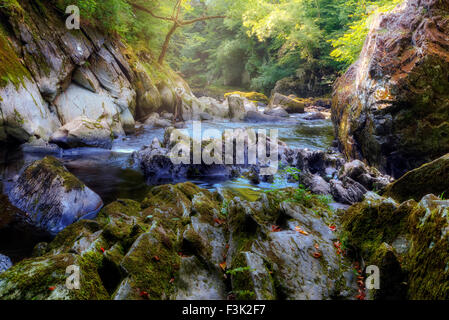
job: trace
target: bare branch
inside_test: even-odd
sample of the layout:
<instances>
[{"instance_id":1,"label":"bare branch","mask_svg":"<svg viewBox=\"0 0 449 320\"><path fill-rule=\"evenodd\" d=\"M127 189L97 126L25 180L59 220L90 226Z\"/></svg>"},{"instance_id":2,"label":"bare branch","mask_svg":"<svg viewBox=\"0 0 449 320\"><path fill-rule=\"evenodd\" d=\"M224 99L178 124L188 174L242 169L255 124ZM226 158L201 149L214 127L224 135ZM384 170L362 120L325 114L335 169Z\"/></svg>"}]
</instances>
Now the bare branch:
<instances>
[{"instance_id":1,"label":"bare branch","mask_svg":"<svg viewBox=\"0 0 449 320\"><path fill-rule=\"evenodd\" d=\"M130 3L131 6L138 10L148 13L155 18L167 21L175 21L174 17L165 17L159 16L155 14L150 10L140 5L132 3Z\"/></svg>"},{"instance_id":2,"label":"bare branch","mask_svg":"<svg viewBox=\"0 0 449 320\"><path fill-rule=\"evenodd\" d=\"M180 21L180 25L184 26L187 25L193 24L197 22L208 20L224 18L228 17L226 16L204 16L202 17L190 20L182 21Z\"/></svg>"}]
</instances>

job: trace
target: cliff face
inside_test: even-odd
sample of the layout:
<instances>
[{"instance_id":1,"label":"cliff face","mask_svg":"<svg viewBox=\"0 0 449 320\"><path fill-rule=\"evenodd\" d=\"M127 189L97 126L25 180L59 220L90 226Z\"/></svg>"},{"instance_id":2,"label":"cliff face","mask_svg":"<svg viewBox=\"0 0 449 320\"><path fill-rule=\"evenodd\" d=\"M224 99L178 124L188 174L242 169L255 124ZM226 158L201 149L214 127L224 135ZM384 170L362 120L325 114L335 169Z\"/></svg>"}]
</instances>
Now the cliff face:
<instances>
[{"instance_id":1,"label":"cliff face","mask_svg":"<svg viewBox=\"0 0 449 320\"><path fill-rule=\"evenodd\" d=\"M48 139L58 128L80 116L85 116L94 121L106 119L115 134L134 131L134 121L143 118L151 112L160 110L173 111L175 103L175 93L177 88L183 88L183 114L185 119L192 118L202 108L201 104L193 95L189 87L182 79L166 66L160 66L155 63L149 51L136 52L130 47L116 38L109 37L94 28L82 23L80 30L68 30L65 26L65 15L47 1L17 1L0 8L0 142L22 143L34 138Z\"/></svg>"},{"instance_id":2,"label":"cliff face","mask_svg":"<svg viewBox=\"0 0 449 320\"><path fill-rule=\"evenodd\" d=\"M332 116L340 146L346 157L362 159L397 178L407 171L449 152L449 2L437 0L407 0L392 12L378 17L373 23L359 60L338 80L334 88Z\"/></svg>"}]
</instances>

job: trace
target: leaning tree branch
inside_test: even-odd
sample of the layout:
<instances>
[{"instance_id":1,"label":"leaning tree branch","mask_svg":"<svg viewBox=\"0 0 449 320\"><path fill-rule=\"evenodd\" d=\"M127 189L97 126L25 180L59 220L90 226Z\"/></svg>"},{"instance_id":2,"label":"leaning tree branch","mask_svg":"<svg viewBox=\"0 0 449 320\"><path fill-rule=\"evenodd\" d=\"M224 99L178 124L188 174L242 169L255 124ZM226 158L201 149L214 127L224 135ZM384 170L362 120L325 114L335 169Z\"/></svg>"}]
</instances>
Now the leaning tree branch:
<instances>
[{"instance_id":1,"label":"leaning tree branch","mask_svg":"<svg viewBox=\"0 0 449 320\"><path fill-rule=\"evenodd\" d=\"M184 26L187 25L193 24L197 22L208 20L224 18L228 17L226 16L204 16L202 17L190 20L182 21L180 21L180 25Z\"/></svg>"},{"instance_id":2,"label":"leaning tree branch","mask_svg":"<svg viewBox=\"0 0 449 320\"><path fill-rule=\"evenodd\" d=\"M130 3L131 6L138 10L145 12L149 14L155 18L167 21L175 21L175 18L173 17L165 17L159 16L155 14L150 10L140 5L132 3Z\"/></svg>"}]
</instances>

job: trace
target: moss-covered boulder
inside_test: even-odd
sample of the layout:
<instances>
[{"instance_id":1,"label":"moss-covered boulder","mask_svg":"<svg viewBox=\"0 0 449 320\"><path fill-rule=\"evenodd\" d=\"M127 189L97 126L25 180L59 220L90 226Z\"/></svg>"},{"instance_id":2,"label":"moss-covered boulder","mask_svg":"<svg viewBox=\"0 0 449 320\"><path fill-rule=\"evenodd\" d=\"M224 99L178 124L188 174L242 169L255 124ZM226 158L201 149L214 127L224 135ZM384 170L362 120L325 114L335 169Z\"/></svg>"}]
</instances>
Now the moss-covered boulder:
<instances>
[{"instance_id":1,"label":"moss-covered boulder","mask_svg":"<svg viewBox=\"0 0 449 320\"><path fill-rule=\"evenodd\" d=\"M109 295L103 286L99 275L97 271L101 265L101 258L100 254L89 254L82 257L72 254L65 254L55 255L25 260L19 263L0 275L0 299L5 300L97 300L108 299ZM73 266L78 266L80 271L80 289L69 289L66 284L69 274L66 273L68 267Z\"/></svg>"},{"instance_id":2,"label":"moss-covered boulder","mask_svg":"<svg viewBox=\"0 0 449 320\"><path fill-rule=\"evenodd\" d=\"M287 111L289 113L304 113L304 109L309 105L311 105L311 101L307 99L304 99L293 96L285 96L278 93L275 93L273 97L271 99L269 105L269 109L273 109L277 107L281 107Z\"/></svg>"},{"instance_id":3,"label":"moss-covered boulder","mask_svg":"<svg viewBox=\"0 0 449 320\"><path fill-rule=\"evenodd\" d=\"M337 81L333 96L332 117L340 146L347 158L365 159L369 165L377 167L396 178L408 171L445 154L449 151L449 41L447 37L449 30L448 16L449 6L447 1L431 0L427 1L412 0L404 2L391 12L378 15L373 21L366 41L358 61Z\"/></svg>"},{"instance_id":4,"label":"moss-covered boulder","mask_svg":"<svg viewBox=\"0 0 449 320\"><path fill-rule=\"evenodd\" d=\"M230 231L230 242L227 260L228 272L231 276L232 290L237 299L312 299L351 298L355 296L355 279L351 276L350 263L339 256L333 244L335 237L327 225L332 217L328 208L312 197L294 198L294 190L285 190L279 193L264 195L256 202L249 203L236 198L228 204L228 223Z\"/></svg>"},{"instance_id":5,"label":"moss-covered boulder","mask_svg":"<svg viewBox=\"0 0 449 320\"><path fill-rule=\"evenodd\" d=\"M449 225L448 216L449 201L440 199L433 195L427 195L418 203L412 200L399 204L390 198L383 198L372 194L364 201L351 207L342 217L344 230L342 236L347 247L352 249L352 254L364 260L365 266L376 265L380 270L380 290L375 291L372 296L377 299L449 299Z\"/></svg>"},{"instance_id":6,"label":"moss-covered boulder","mask_svg":"<svg viewBox=\"0 0 449 320\"><path fill-rule=\"evenodd\" d=\"M401 202L411 199L418 201L425 195L433 193L434 194L446 198L449 194L449 154L444 156L413 170L408 172L403 176L389 185L387 187L384 193L385 196L391 197Z\"/></svg>"},{"instance_id":7,"label":"moss-covered boulder","mask_svg":"<svg viewBox=\"0 0 449 320\"><path fill-rule=\"evenodd\" d=\"M72 223L82 218L94 217L103 205L101 198L67 170L62 163L53 157L45 157L44 159L34 162L25 168L9 193L11 203L26 213L35 225L55 234L59 232Z\"/></svg>"},{"instance_id":8,"label":"moss-covered boulder","mask_svg":"<svg viewBox=\"0 0 449 320\"><path fill-rule=\"evenodd\" d=\"M242 97L251 101L257 102L261 102L267 104L268 104L269 100L267 96L261 93L255 92L247 92L233 91L235 92L230 92L225 94L224 97L227 98L232 95L238 95Z\"/></svg>"}]
</instances>

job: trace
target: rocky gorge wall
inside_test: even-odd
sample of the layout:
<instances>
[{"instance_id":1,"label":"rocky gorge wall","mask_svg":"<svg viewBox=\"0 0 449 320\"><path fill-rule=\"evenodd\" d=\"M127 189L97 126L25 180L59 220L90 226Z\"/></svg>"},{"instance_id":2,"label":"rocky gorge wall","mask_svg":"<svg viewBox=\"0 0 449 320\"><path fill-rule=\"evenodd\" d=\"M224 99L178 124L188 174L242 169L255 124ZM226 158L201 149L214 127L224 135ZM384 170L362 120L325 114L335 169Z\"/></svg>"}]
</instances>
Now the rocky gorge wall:
<instances>
[{"instance_id":1,"label":"rocky gorge wall","mask_svg":"<svg viewBox=\"0 0 449 320\"><path fill-rule=\"evenodd\" d=\"M135 120L141 120L151 112L164 110L170 112L175 108L177 87L181 89L183 104L182 111L184 119L189 119L202 109L202 105L193 95L187 84L168 67L156 64L149 50L134 51L129 45L114 37L108 36L82 21L80 30L68 30L65 25L66 16L49 1L17 1L0 7L0 143L21 143L36 139L48 140L57 129L82 116L102 125L106 124L113 135L121 135L134 131Z\"/></svg>"},{"instance_id":2,"label":"rocky gorge wall","mask_svg":"<svg viewBox=\"0 0 449 320\"><path fill-rule=\"evenodd\" d=\"M368 163L397 178L406 172L449 152L449 2L436 0L406 0L391 12L379 16L373 21L360 57L336 83L333 96L332 117L340 147L347 158L363 159Z\"/></svg>"}]
</instances>

